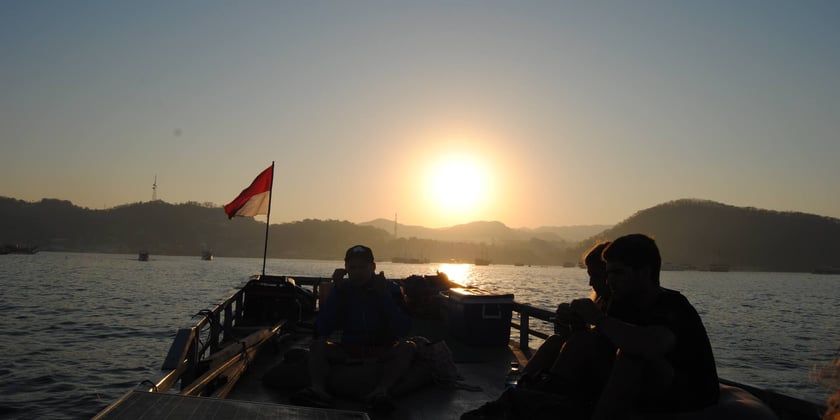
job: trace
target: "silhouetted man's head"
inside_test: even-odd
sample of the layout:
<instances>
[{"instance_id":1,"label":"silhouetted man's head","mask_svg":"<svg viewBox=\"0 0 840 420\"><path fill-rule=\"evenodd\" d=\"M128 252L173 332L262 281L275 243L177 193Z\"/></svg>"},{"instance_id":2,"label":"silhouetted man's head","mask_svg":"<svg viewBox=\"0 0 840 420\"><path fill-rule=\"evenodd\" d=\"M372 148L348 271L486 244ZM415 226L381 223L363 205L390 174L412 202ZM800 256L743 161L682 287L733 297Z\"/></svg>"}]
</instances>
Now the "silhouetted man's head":
<instances>
[{"instance_id":1,"label":"silhouetted man's head","mask_svg":"<svg viewBox=\"0 0 840 420\"><path fill-rule=\"evenodd\" d=\"M607 277L607 282L616 300L622 300L633 299L652 290L658 289L660 284L659 279L659 273L661 265L661 257L655 241L649 236L642 234L631 234L619 238L612 242L603 252L602 257L606 261Z\"/></svg>"},{"instance_id":2,"label":"silhouetted man's head","mask_svg":"<svg viewBox=\"0 0 840 420\"><path fill-rule=\"evenodd\" d=\"M360 284L366 282L372 277L375 272L376 266L371 248L361 245L356 245L347 249L345 256L345 266L349 279L355 284Z\"/></svg>"}]
</instances>

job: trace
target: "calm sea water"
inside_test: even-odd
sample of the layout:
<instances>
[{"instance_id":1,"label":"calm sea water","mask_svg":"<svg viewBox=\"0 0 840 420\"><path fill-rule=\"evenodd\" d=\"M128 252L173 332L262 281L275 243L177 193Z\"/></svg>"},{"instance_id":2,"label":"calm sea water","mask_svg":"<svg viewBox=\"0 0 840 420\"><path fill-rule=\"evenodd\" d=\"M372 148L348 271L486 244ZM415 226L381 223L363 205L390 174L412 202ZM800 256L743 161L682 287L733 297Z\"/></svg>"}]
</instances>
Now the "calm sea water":
<instances>
[{"instance_id":1,"label":"calm sea water","mask_svg":"<svg viewBox=\"0 0 840 420\"><path fill-rule=\"evenodd\" d=\"M247 280L249 275L261 271L262 259L222 258L207 262L197 257L153 256L150 262L138 262L135 255L55 253L44 252L34 255L0 255L0 402L0 418L89 418L143 380L155 378L177 328L189 326L196 311L215 305ZM824 401L830 392L811 380L812 367L829 363L837 354L840 337L836 322L837 303L840 299L840 276L779 273L664 272L663 286L683 291L702 316L711 339L721 377L773 389L813 401ZM515 293L517 300L553 310L557 303L589 294L585 271L578 268L451 265L442 264L414 265L380 263L378 268L393 278L444 271L459 282ZM341 261L268 260L266 273L329 276Z\"/></svg>"}]
</instances>

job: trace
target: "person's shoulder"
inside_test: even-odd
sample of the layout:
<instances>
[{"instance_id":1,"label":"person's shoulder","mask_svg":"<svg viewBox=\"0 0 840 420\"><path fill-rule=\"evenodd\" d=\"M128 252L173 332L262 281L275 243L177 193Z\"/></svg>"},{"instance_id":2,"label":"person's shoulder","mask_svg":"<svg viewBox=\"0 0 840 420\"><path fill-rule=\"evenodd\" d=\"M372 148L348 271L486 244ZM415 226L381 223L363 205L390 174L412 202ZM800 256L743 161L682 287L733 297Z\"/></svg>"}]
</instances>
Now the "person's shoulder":
<instances>
[{"instance_id":1,"label":"person's shoulder","mask_svg":"<svg viewBox=\"0 0 840 420\"><path fill-rule=\"evenodd\" d=\"M678 291L670 289L665 288L661 288L660 294L658 300L660 304L665 305L669 307L681 307L692 306L688 299L684 295Z\"/></svg>"},{"instance_id":2,"label":"person's shoulder","mask_svg":"<svg viewBox=\"0 0 840 420\"><path fill-rule=\"evenodd\" d=\"M678 291L669 289L662 288L662 291L660 295L660 303L667 308L667 311L673 314L682 314L683 317L689 317L694 318L699 316L696 310L687 297Z\"/></svg>"},{"instance_id":3,"label":"person's shoulder","mask_svg":"<svg viewBox=\"0 0 840 420\"><path fill-rule=\"evenodd\" d=\"M688 301L683 294L676 290L670 289L662 287L660 289L660 299L677 300L683 300Z\"/></svg>"}]
</instances>

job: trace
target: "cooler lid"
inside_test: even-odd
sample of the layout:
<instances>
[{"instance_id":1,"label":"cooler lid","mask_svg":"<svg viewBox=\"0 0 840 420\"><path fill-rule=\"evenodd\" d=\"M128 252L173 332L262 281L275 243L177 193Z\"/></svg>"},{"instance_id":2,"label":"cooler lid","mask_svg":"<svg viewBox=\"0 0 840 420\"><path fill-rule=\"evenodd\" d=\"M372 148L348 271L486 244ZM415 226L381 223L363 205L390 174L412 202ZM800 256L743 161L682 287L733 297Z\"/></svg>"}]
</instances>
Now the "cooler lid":
<instances>
[{"instance_id":1,"label":"cooler lid","mask_svg":"<svg viewBox=\"0 0 840 420\"><path fill-rule=\"evenodd\" d=\"M474 300L484 300L489 298L513 301L515 295L511 293L501 293L475 288L456 287L456 288L449 288L450 297L454 299Z\"/></svg>"}]
</instances>

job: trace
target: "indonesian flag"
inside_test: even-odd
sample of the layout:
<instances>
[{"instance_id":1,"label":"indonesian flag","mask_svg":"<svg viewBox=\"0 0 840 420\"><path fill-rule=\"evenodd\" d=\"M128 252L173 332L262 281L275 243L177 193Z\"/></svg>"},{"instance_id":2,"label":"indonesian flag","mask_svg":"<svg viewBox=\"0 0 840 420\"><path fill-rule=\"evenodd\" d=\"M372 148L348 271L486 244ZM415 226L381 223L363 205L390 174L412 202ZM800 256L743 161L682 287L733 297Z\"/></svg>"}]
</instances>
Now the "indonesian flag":
<instances>
[{"instance_id":1,"label":"indonesian flag","mask_svg":"<svg viewBox=\"0 0 840 420\"><path fill-rule=\"evenodd\" d=\"M260 173L254 180L249 187L245 189L231 202L223 207L230 220L235 216L244 216L244 217L267 214L270 201L270 193L273 180L273 164Z\"/></svg>"}]
</instances>

